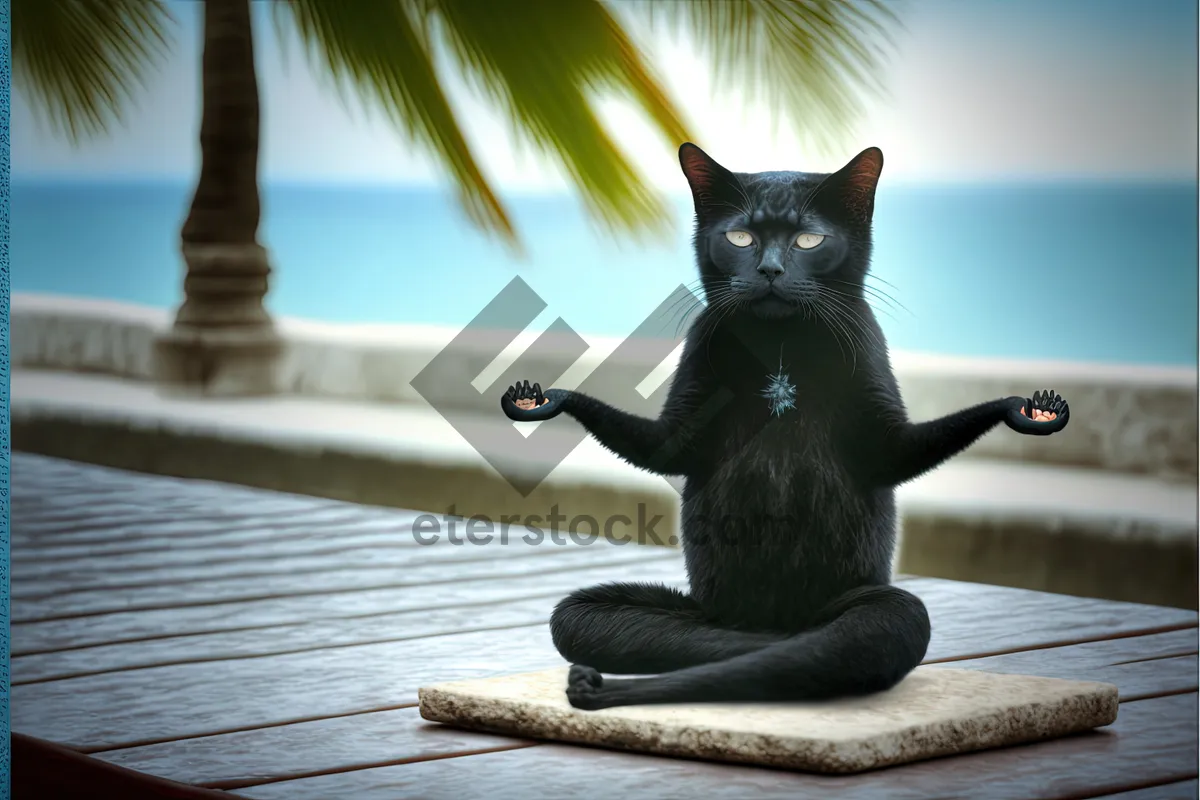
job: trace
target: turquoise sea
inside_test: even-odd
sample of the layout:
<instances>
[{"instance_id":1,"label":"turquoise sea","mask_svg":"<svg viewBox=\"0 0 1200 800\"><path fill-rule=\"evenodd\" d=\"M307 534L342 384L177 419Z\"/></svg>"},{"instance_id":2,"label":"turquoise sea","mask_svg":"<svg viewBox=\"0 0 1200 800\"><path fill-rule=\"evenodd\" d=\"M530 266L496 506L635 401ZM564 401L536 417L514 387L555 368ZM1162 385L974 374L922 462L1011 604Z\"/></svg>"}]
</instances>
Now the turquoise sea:
<instances>
[{"instance_id":1,"label":"turquoise sea","mask_svg":"<svg viewBox=\"0 0 1200 800\"><path fill-rule=\"evenodd\" d=\"M877 199L874 285L904 307L875 303L892 348L953 354L1195 366L1197 359L1197 185L1092 183L883 186ZM279 315L343 322L410 322L464 325L516 275L546 299L548 308L532 327L543 328L558 316L583 334L625 335L634 329L677 285L695 278L690 246L690 201L676 199L676 234L668 241L642 246L595 230L571 197L517 195L506 198L529 254L523 261L469 226L448 195L432 190L357 187L266 185L261 240L272 250L275 270L268 306ZM12 289L122 300L162 307L175 306L181 295L182 265L177 234L191 193L188 184L32 182L18 180L12 187Z\"/></svg>"}]
</instances>

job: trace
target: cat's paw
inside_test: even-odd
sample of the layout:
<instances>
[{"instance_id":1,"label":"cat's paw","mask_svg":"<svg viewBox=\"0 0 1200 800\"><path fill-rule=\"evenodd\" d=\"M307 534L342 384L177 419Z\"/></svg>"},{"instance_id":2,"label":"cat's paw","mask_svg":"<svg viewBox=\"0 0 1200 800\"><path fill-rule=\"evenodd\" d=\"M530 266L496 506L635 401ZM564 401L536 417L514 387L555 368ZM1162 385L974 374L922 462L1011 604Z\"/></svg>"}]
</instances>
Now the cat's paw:
<instances>
[{"instance_id":1,"label":"cat's paw","mask_svg":"<svg viewBox=\"0 0 1200 800\"><path fill-rule=\"evenodd\" d=\"M569 702L573 707L585 710L593 710L605 707L602 698L602 692L604 681L603 676L596 670L590 667L576 664L571 666L568 675L566 694Z\"/></svg>"},{"instance_id":2,"label":"cat's paw","mask_svg":"<svg viewBox=\"0 0 1200 800\"><path fill-rule=\"evenodd\" d=\"M561 400L565 393L561 390L550 389L544 392L538 383L532 385L526 380L510 386L501 399L501 406L506 416L515 421L537 421L551 418L561 413Z\"/></svg>"},{"instance_id":3,"label":"cat's paw","mask_svg":"<svg viewBox=\"0 0 1200 800\"><path fill-rule=\"evenodd\" d=\"M1052 390L1035 392L1032 398L1010 398L1010 406L1006 422L1010 428L1020 433L1034 435L1047 435L1060 431L1065 428L1069 420L1069 406L1063 398Z\"/></svg>"}]
</instances>

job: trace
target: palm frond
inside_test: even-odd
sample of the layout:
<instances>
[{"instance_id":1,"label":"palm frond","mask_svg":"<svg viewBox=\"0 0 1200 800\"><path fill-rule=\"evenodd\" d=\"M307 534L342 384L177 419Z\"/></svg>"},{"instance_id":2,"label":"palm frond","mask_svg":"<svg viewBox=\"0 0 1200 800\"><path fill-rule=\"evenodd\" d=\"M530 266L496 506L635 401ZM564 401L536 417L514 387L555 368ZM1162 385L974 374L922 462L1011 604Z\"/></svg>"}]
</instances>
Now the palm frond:
<instances>
[{"instance_id":1,"label":"palm frond","mask_svg":"<svg viewBox=\"0 0 1200 800\"><path fill-rule=\"evenodd\" d=\"M602 94L621 93L637 101L673 147L689 137L687 127L629 38L605 5L597 0L577 0L531 3L526 0L425 0L434 10L430 28L442 37L459 66L488 99L507 112L516 139L530 142L541 154L559 163L579 192L589 212L606 227L635 233L665 230L670 218L659 194L647 186L602 125L592 105Z\"/></svg>"},{"instance_id":2,"label":"palm frond","mask_svg":"<svg viewBox=\"0 0 1200 800\"><path fill-rule=\"evenodd\" d=\"M28 90L36 102L32 105L57 130L75 144L85 137L106 132L112 122L120 120L126 103L133 99L137 86L144 83L146 74L166 53L168 27L174 21L162 0L11 0L13 77L16 83Z\"/></svg>"},{"instance_id":3,"label":"palm frond","mask_svg":"<svg viewBox=\"0 0 1200 800\"><path fill-rule=\"evenodd\" d=\"M709 61L716 90L735 89L746 102L760 101L790 124L795 132L819 151L829 152L861 117L863 95L877 95L884 89L877 75L891 44L891 29L900 25L894 12L881 0L690 0L686 2L636 0L622 6L643 16L652 26L686 33Z\"/></svg>"},{"instance_id":4,"label":"palm frond","mask_svg":"<svg viewBox=\"0 0 1200 800\"><path fill-rule=\"evenodd\" d=\"M311 59L344 86L347 82L366 103L382 109L412 143L426 147L448 169L470 218L485 229L498 233L512 245L518 244L512 223L475 160L436 73L419 18L421 0L294 0L276 5L278 11L290 11Z\"/></svg>"}]
</instances>

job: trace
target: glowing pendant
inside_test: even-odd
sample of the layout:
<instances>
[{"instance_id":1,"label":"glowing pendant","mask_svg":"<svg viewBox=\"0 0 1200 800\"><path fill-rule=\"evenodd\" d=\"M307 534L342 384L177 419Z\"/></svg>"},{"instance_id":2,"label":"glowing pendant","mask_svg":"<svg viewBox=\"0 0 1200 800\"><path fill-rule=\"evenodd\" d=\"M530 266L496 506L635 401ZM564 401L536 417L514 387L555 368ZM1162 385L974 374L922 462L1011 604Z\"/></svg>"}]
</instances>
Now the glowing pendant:
<instances>
[{"instance_id":1,"label":"glowing pendant","mask_svg":"<svg viewBox=\"0 0 1200 800\"><path fill-rule=\"evenodd\" d=\"M769 376L767 387L763 390L762 395L767 400L773 416L780 416L783 412L795 408L796 387L791 383L787 374L783 372L781 362L779 371L773 375Z\"/></svg>"}]
</instances>

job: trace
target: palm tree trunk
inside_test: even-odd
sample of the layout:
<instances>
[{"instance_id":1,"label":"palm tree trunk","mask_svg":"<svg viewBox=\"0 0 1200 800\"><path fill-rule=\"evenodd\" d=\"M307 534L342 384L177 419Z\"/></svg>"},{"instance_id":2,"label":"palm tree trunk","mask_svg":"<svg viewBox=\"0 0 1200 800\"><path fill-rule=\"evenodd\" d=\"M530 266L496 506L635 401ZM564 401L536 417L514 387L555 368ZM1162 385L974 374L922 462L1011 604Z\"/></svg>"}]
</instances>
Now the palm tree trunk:
<instances>
[{"instance_id":1,"label":"palm tree trunk","mask_svg":"<svg viewBox=\"0 0 1200 800\"><path fill-rule=\"evenodd\" d=\"M205 0L202 75L201 167L198 184L181 235L186 272L183 301L171 329L157 343L157 375L162 384L210 394L239 395L274 392L281 343L264 304L270 270L267 251L257 241L260 213L258 166L260 106L254 58L250 0Z\"/></svg>"}]
</instances>

